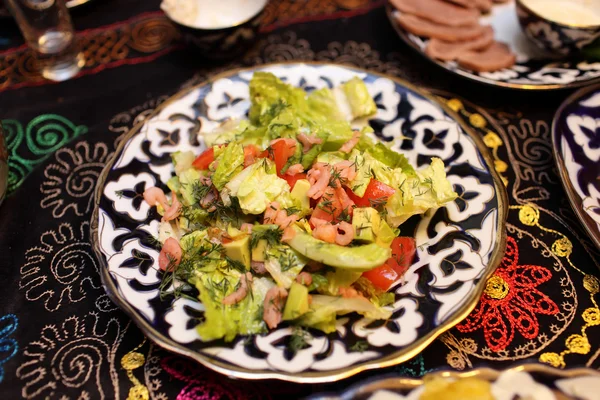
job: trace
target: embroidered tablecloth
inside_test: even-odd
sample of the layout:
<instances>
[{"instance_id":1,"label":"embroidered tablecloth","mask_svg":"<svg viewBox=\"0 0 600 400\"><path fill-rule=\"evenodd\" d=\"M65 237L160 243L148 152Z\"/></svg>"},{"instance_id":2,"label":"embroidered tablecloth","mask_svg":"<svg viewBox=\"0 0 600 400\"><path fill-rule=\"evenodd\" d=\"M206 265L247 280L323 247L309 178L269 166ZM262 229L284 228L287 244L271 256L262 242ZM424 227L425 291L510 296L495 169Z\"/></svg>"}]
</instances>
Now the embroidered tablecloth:
<instances>
[{"instance_id":1,"label":"embroidered tablecloth","mask_svg":"<svg viewBox=\"0 0 600 400\"><path fill-rule=\"evenodd\" d=\"M106 398L197 399L296 398L319 390L336 391L370 376L394 372L417 377L435 368L465 369L486 364L499 369L524 360L542 362L562 368L577 366L600 367L600 311L598 304L600 257L572 211L558 177L552 156L550 126L553 113L570 92L539 93L517 92L484 86L455 76L431 64L400 41L387 20L381 1L355 0L272 0L266 11L260 40L242 57L227 63L207 63L180 42L179 34L159 10L157 0L97 1L72 12L87 63L80 77L60 84L47 83L33 70L30 50L23 46L13 23L0 21L0 111L10 158L9 196L0 208L0 389L3 398L99 399ZM494 276L490 279L480 303L467 319L445 334L413 360L397 367L367 372L339 383L305 386L283 382L235 381L151 344L103 292L97 271L98 265L89 242L89 223L96 179L124 134L170 95L226 69L286 60L316 60L349 64L407 79L424 88L430 88L482 136L506 185L510 200L507 253Z\"/></svg>"}]
</instances>

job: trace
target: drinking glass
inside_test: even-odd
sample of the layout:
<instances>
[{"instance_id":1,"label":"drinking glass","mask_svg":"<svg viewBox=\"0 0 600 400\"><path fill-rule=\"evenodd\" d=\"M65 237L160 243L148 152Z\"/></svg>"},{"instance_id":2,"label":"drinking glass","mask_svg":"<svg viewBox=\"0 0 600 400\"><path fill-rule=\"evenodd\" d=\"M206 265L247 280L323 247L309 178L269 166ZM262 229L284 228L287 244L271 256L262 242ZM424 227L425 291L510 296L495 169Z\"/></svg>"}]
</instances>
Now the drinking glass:
<instances>
[{"instance_id":1,"label":"drinking glass","mask_svg":"<svg viewBox=\"0 0 600 400\"><path fill-rule=\"evenodd\" d=\"M0 205L1 205L6 194L8 181L8 153L5 142L4 137L2 124L0 120Z\"/></svg>"},{"instance_id":2,"label":"drinking glass","mask_svg":"<svg viewBox=\"0 0 600 400\"><path fill-rule=\"evenodd\" d=\"M58 81L69 79L78 73L85 62L83 56L80 52L75 40L74 30L69 13L64 0L5 0L6 5L15 19L27 43L35 52L37 64L43 76L47 79Z\"/></svg>"}]
</instances>

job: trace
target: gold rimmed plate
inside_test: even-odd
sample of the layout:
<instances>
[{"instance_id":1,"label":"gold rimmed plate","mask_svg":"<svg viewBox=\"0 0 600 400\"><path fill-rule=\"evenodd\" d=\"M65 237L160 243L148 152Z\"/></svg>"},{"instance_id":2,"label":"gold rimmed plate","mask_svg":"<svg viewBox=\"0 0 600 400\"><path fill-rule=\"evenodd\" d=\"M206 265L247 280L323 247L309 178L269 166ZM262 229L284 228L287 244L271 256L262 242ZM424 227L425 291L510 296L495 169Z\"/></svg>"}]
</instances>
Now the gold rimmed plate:
<instances>
[{"instance_id":1,"label":"gold rimmed plate","mask_svg":"<svg viewBox=\"0 0 600 400\"><path fill-rule=\"evenodd\" d=\"M190 357L213 369L231 376L250 379L278 379L307 383L335 381L365 370L398 364L415 356L438 336L467 316L477 303L488 279L499 263L505 248L506 192L480 139L460 122L460 118L429 95L400 80L351 67L320 63L288 63L226 72L205 83L179 93L161 105L152 116L129 132L122 142L113 161L106 166L98 183L91 235L95 251L100 261L100 273L108 294L138 324L148 337L167 349ZM202 136L226 120L244 118L249 108L248 84L255 70L269 71L289 83L307 90L336 86L356 76L364 80L378 107L378 113L370 122L380 139L405 155L414 165L424 166L435 156L445 161L449 179L460 198L445 207L411 219L401 226L403 235L413 235L417 243L417 260L393 290L396 296L391 319L375 323L352 313L339 318L337 331L329 335L312 329L301 349L288 347L293 332L292 327L285 324L263 335L236 338L231 342L202 340L194 327L203 313L202 303L185 298L160 298L159 289L162 275L157 265L159 250L156 244L159 216L140 199L145 187L158 186L166 188L165 182L174 174L170 153L189 149L199 154L205 147Z\"/></svg>"},{"instance_id":2,"label":"gold rimmed plate","mask_svg":"<svg viewBox=\"0 0 600 400\"><path fill-rule=\"evenodd\" d=\"M532 90L548 90L574 88L600 81L600 62L593 60L587 60L580 55L562 58L538 48L530 39L526 37L519 24L516 7L514 0L510 0L506 3L494 5L490 13L481 17L479 22L483 25L491 25L494 30L495 40L506 43L516 55L516 64L512 67L493 72L477 72L461 67L454 61L443 61L435 59L425 53L428 39L413 34L407 31L397 22L396 18L399 13L390 3L386 4L386 13L393 27L402 40L427 59L445 69L468 79L495 86L513 89ZM536 35L552 40L556 35L548 28L540 26Z\"/></svg>"},{"instance_id":3,"label":"gold rimmed plate","mask_svg":"<svg viewBox=\"0 0 600 400\"><path fill-rule=\"evenodd\" d=\"M553 120L552 127L553 152L560 177L572 207L575 213L595 244L600 250L600 84L591 87L582 89L569 96L558 109Z\"/></svg>"},{"instance_id":4,"label":"gold rimmed plate","mask_svg":"<svg viewBox=\"0 0 600 400\"><path fill-rule=\"evenodd\" d=\"M490 383L491 394L501 395L505 398L566 399L582 398L589 399L596 398L600 384L600 372L589 368L558 369L542 364L531 363L518 365L502 370L484 367L465 371L439 371L428 373L422 378L412 378L390 375L360 382L340 393L318 394L310 397L309 400L363 400L370 399L417 400L427 381L437 379L459 380L469 378L485 381ZM462 399L469 400L469 396L465 395ZM536 397L528 397L535 393Z\"/></svg>"}]
</instances>

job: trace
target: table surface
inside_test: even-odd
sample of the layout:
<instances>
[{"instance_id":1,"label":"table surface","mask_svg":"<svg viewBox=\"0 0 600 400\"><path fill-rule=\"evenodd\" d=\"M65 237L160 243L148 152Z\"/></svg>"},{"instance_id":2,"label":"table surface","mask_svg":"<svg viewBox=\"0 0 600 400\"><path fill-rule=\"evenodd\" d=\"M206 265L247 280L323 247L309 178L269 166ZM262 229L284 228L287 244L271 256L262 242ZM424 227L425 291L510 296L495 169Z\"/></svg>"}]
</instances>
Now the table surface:
<instances>
[{"instance_id":1,"label":"table surface","mask_svg":"<svg viewBox=\"0 0 600 400\"><path fill-rule=\"evenodd\" d=\"M202 61L193 50L180 43L178 33L159 10L159 0L98 0L72 12L87 61L80 77L58 84L46 82L32 69L31 54L23 45L13 21L0 20L0 116L5 127L10 157L9 196L0 209L0 359L0 388L4 398L100 399L105 398L198 399L295 398L318 391L337 391L368 377L390 373L418 376L436 368L466 369L484 365L501 369L521 361L544 362L559 367L600 366L600 322L598 304L600 256L574 215L559 180L552 155L550 127L554 112L571 91L541 93L513 91L476 84L438 68L400 41L387 20L381 1L355 0L272 0L267 9L260 40L243 56L225 64ZM349 64L407 79L418 86L431 89L459 113L485 140L509 193L508 251L496 274L507 283L510 296L500 296L490 286L469 319L440 337L420 355L404 365L368 372L337 383L307 386L275 381L234 381L186 359L167 352L147 341L137 327L108 299L101 286L89 240L89 226L95 181L123 134L169 96L222 70L286 60L316 60Z\"/></svg>"}]
</instances>

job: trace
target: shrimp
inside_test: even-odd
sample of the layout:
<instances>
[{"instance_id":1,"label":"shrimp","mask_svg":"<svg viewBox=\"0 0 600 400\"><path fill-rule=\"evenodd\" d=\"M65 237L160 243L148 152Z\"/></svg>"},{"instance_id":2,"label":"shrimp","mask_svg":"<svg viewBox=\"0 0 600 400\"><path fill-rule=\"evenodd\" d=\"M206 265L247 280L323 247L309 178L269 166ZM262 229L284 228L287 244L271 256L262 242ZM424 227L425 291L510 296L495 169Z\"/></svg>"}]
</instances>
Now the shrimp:
<instances>
[{"instance_id":1,"label":"shrimp","mask_svg":"<svg viewBox=\"0 0 600 400\"><path fill-rule=\"evenodd\" d=\"M279 210L276 215L275 222L275 224L279 225L284 230L289 227L292 223L298 221L299 217L297 214L294 214L288 215L286 210Z\"/></svg>"},{"instance_id":2,"label":"shrimp","mask_svg":"<svg viewBox=\"0 0 600 400\"><path fill-rule=\"evenodd\" d=\"M281 240L283 242L288 242L293 239L296 235L296 231L291 227L287 227L286 229L285 227Z\"/></svg>"},{"instance_id":3,"label":"shrimp","mask_svg":"<svg viewBox=\"0 0 600 400\"><path fill-rule=\"evenodd\" d=\"M160 270L171 272L180 264L182 256L182 250L179 243L176 239L170 237L164 242L158 260Z\"/></svg>"},{"instance_id":4,"label":"shrimp","mask_svg":"<svg viewBox=\"0 0 600 400\"><path fill-rule=\"evenodd\" d=\"M165 212L162 218L162 222L170 221L177 218L180 214L182 209L182 205L178 200L177 196L174 192L173 194L172 205L165 209Z\"/></svg>"},{"instance_id":5,"label":"shrimp","mask_svg":"<svg viewBox=\"0 0 600 400\"><path fill-rule=\"evenodd\" d=\"M359 141L361 134L361 132L356 130L353 134L352 138L347 142L339 149L341 152L348 153L354 148Z\"/></svg>"},{"instance_id":6,"label":"shrimp","mask_svg":"<svg viewBox=\"0 0 600 400\"><path fill-rule=\"evenodd\" d=\"M163 190L157 187L150 187L145 190L143 194L144 199L151 207L159 204L165 209L169 208L167 199Z\"/></svg>"},{"instance_id":7,"label":"shrimp","mask_svg":"<svg viewBox=\"0 0 600 400\"><path fill-rule=\"evenodd\" d=\"M342 246L345 246L351 243L354 238L354 229L352 225L347 222L343 221L338 224L336 231L337 230L335 238L335 243Z\"/></svg>"},{"instance_id":8,"label":"shrimp","mask_svg":"<svg viewBox=\"0 0 600 400\"><path fill-rule=\"evenodd\" d=\"M284 304L284 300L287 298L288 294L287 290L281 287L272 287L266 294L263 305L263 319L267 324L270 329L275 329L282 319L282 309Z\"/></svg>"},{"instance_id":9,"label":"shrimp","mask_svg":"<svg viewBox=\"0 0 600 400\"><path fill-rule=\"evenodd\" d=\"M242 223L240 230L249 234L251 234L252 233L253 225L249 223Z\"/></svg>"},{"instance_id":10,"label":"shrimp","mask_svg":"<svg viewBox=\"0 0 600 400\"><path fill-rule=\"evenodd\" d=\"M264 215L264 224L274 224L277 217L277 214L280 209L280 205L279 202L274 201L269 204L266 209Z\"/></svg>"},{"instance_id":11,"label":"shrimp","mask_svg":"<svg viewBox=\"0 0 600 400\"><path fill-rule=\"evenodd\" d=\"M306 272L303 271L298 274L296 278L296 282L306 286L310 286L312 283L312 276L310 273Z\"/></svg>"},{"instance_id":12,"label":"shrimp","mask_svg":"<svg viewBox=\"0 0 600 400\"><path fill-rule=\"evenodd\" d=\"M267 271L264 265L264 262L252 261L251 263L251 267L254 272L258 274L265 274Z\"/></svg>"},{"instance_id":13,"label":"shrimp","mask_svg":"<svg viewBox=\"0 0 600 400\"><path fill-rule=\"evenodd\" d=\"M314 145L323 143L323 139L320 138L315 136L309 135L307 135L303 133L299 133L297 136L298 141L300 141L303 145L303 151L306 152Z\"/></svg>"},{"instance_id":14,"label":"shrimp","mask_svg":"<svg viewBox=\"0 0 600 400\"><path fill-rule=\"evenodd\" d=\"M297 174L302 173L304 170L302 164L295 164L291 166L290 166L286 172L287 175L293 176Z\"/></svg>"},{"instance_id":15,"label":"shrimp","mask_svg":"<svg viewBox=\"0 0 600 400\"><path fill-rule=\"evenodd\" d=\"M218 193L216 189L217 188L212 187L208 192L200 201L200 205L202 208L207 210L208 212L212 212L216 210L216 206L214 204L216 199L217 201L218 197Z\"/></svg>"},{"instance_id":16,"label":"shrimp","mask_svg":"<svg viewBox=\"0 0 600 400\"><path fill-rule=\"evenodd\" d=\"M252 275L250 272L246 272L246 274L240 277L240 287L234 292L222 299L222 304L229 305L236 304L240 302L246 297L248 290L248 282L252 282Z\"/></svg>"},{"instance_id":17,"label":"shrimp","mask_svg":"<svg viewBox=\"0 0 600 400\"><path fill-rule=\"evenodd\" d=\"M316 239L322 240L329 243L335 243L337 234L337 228L329 223L327 223L315 228L312 233L313 237L318 238Z\"/></svg>"},{"instance_id":18,"label":"shrimp","mask_svg":"<svg viewBox=\"0 0 600 400\"><path fill-rule=\"evenodd\" d=\"M357 174L356 163L348 160L344 160L335 164L334 167L338 173L340 177L347 182L354 180Z\"/></svg>"},{"instance_id":19,"label":"shrimp","mask_svg":"<svg viewBox=\"0 0 600 400\"><path fill-rule=\"evenodd\" d=\"M328 223L329 222L325 220L317 217L312 217L311 215L310 222L315 228Z\"/></svg>"},{"instance_id":20,"label":"shrimp","mask_svg":"<svg viewBox=\"0 0 600 400\"><path fill-rule=\"evenodd\" d=\"M312 182L307 194L310 198L317 199L323 196L329 184L331 177L331 172L328 164L318 163L309 171L309 182L310 180L311 171L316 170L320 172L318 177L313 184Z\"/></svg>"},{"instance_id":21,"label":"shrimp","mask_svg":"<svg viewBox=\"0 0 600 400\"><path fill-rule=\"evenodd\" d=\"M278 225L283 229L288 228L291 224L299 219L299 215L295 214L288 215L286 210L281 210L279 202L273 202L265 209L264 220L264 224L274 224Z\"/></svg>"},{"instance_id":22,"label":"shrimp","mask_svg":"<svg viewBox=\"0 0 600 400\"><path fill-rule=\"evenodd\" d=\"M363 297L356 289L349 287L348 288L344 287L340 287L339 289L339 293L342 297L347 298L354 298Z\"/></svg>"}]
</instances>

